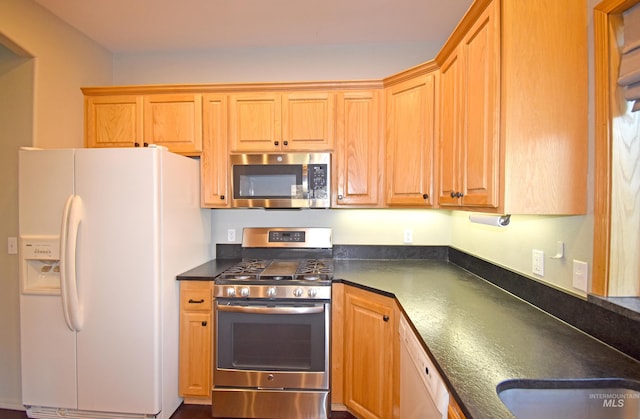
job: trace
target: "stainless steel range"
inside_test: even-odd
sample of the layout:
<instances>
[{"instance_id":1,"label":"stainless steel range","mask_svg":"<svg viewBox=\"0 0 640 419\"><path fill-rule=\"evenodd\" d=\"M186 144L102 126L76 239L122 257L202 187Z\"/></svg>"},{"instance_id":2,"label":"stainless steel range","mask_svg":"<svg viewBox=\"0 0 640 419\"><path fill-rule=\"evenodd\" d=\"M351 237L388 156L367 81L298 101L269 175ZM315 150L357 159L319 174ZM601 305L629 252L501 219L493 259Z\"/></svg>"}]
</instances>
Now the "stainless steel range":
<instances>
[{"instance_id":1,"label":"stainless steel range","mask_svg":"<svg viewBox=\"0 0 640 419\"><path fill-rule=\"evenodd\" d=\"M230 418L327 418L330 414L330 344L331 281L333 276L331 228L247 228L243 230L242 249L242 261L226 270L216 277L214 283L214 298L215 341L212 401L212 416Z\"/></svg>"}]
</instances>

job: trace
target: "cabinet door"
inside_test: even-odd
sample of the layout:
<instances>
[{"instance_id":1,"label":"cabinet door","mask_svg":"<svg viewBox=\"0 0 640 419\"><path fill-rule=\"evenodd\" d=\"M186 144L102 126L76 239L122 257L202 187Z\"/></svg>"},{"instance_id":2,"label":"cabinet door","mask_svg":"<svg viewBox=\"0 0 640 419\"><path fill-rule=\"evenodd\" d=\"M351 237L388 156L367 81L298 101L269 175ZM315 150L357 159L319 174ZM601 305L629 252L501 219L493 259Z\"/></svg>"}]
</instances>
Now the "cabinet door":
<instances>
[{"instance_id":1,"label":"cabinet door","mask_svg":"<svg viewBox=\"0 0 640 419\"><path fill-rule=\"evenodd\" d=\"M441 68L440 81L441 90L440 117L440 131L437 154L438 158L438 201L440 206L459 205L458 197L460 180L459 152L463 126L461 107L461 60L457 48L447 59Z\"/></svg>"},{"instance_id":2,"label":"cabinet door","mask_svg":"<svg viewBox=\"0 0 640 419\"><path fill-rule=\"evenodd\" d=\"M144 97L144 137L146 143L166 146L170 151L188 155L199 155L202 150L202 96L198 94L161 94L157 95L148 95Z\"/></svg>"},{"instance_id":3,"label":"cabinet door","mask_svg":"<svg viewBox=\"0 0 640 419\"><path fill-rule=\"evenodd\" d=\"M314 150L320 150L325 151L333 148L333 142L335 119L335 94L326 92L295 92L283 95L282 123L283 129L281 146L283 151Z\"/></svg>"},{"instance_id":4,"label":"cabinet door","mask_svg":"<svg viewBox=\"0 0 640 419\"><path fill-rule=\"evenodd\" d=\"M180 344L181 348L189 348L180 354L180 363L181 367L179 381L180 395L184 397L187 396L210 396L211 391L210 378L212 374L211 363L211 314L199 312L184 312L181 317L180 328Z\"/></svg>"},{"instance_id":5,"label":"cabinet door","mask_svg":"<svg viewBox=\"0 0 640 419\"><path fill-rule=\"evenodd\" d=\"M180 324L179 347L179 394L183 397L203 397L209 399L211 394L212 372L212 304L211 281L182 281L180 285Z\"/></svg>"},{"instance_id":6,"label":"cabinet door","mask_svg":"<svg viewBox=\"0 0 640 419\"><path fill-rule=\"evenodd\" d=\"M448 411L447 418L450 419L465 419L465 416L458 404L452 396L450 396L449 401Z\"/></svg>"},{"instance_id":7,"label":"cabinet door","mask_svg":"<svg viewBox=\"0 0 640 419\"><path fill-rule=\"evenodd\" d=\"M359 417L368 419L375 418L393 418L395 376L394 357L397 346L397 322L394 313L394 304L392 299L351 287L345 287L345 319L344 323L345 375L344 397L346 406Z\"/></svg>"},{"instance_id":8,"label":"cabinet door","mask_svg":"<svg viewBox=\"0 0 640 419\"><path fill-rule=\"evenodd\" d=\"M499 162L499 111L498 107L500 63L499 56L499 40L498 33L499 1L493 1L483 13L464 38L460 46L465 68L463 72L464 116L465 128L462 132L464 140L462 144L461 155L462 168L460 189L463 195L460 203L464 206L478 206L494 208L498 206Z\"/></svg>"},{"instance_id":9,"label":"cabinet door","mask_svg":"<svg viewBox=\"0 0 640 419\"><path fill-rule=\"evenodd\" d=\"M227 135L227 99L225 95L212 95L203 96L203 150L201 158L201 170L202 206L210 208L223 208L231 206L228 191L229 185Z\"/></svg>"},{"instance_id":10,"label":"cabinet door","mask_svg":"<svg viewBox=\"0 0 640 419\"><path fill-rule=\"evenodd\" d=\"M499 1L494 1L485 10L466 34L462 41L445 61L441 69L440 135L438 145L439 179L438 190L440 207L459 206L493 208L498 207L499 169L499 80L500 68L498 27Z\"/></svg>"},{"instance_id":11,"label":"cabinet door","mask_svg":"<svg viewBox=\"0 0 640 419\"><path fill-rule=\"evenodd\" d=\"M380 205L380 191L382 178L381 145L380 134L381 130L380 121L380 91L363 91L344 92L338 94L337 113L336 152L333 156L334 182L335 186L333 200L334 206L358 206L375 207Z\"/></svg>"},{"instance_id":12,"label":"cabinet door","mask_svg":"<svg viewBox=\"0 0 640 419\"><path fill-rule=\"evenodd\" d=\"M120 95L116 96L107 96L85 97L85 142L87 147L127 147L142 146L143 141L142 134L143 130L142 117L143 101L142 96L128 95Z\"/></svg>"},{"instance_id":13,"label":"cabinet door","mask_svg":"<svg viewBox=\"0 0 640 419\"><path fill-rule=\"evenodd\" d=\"M392 206L419 206L424 207L433 205L433 147L435 124L437 70L387 88L387 112L386 171L386 204Z\"/></svg>"},{"instance_id":14,"label":"cabinet door","mask_svg":"<svg viewBox=\"0 0 640 419\"><path fill-rule=\"evenodd\" d=\"M281 130L282 101L280 93L247 93L231 95L229 99L229 144L231 152L267 152L280 150L282 138Z\"/></svg>"}]
</instances>

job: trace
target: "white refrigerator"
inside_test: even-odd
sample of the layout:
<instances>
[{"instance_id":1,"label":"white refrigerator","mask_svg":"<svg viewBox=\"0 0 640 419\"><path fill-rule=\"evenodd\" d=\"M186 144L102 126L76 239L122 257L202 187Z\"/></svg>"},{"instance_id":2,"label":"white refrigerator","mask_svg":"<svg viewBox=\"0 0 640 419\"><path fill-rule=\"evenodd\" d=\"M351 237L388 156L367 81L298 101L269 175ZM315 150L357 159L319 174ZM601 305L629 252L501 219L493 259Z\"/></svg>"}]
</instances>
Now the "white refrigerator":
<instances>
[{"instance_id":1,"label":"white refrigerator","mask_svg":"<svg viewBox=\"0 0 640 419\"><path fill-rule=\"evenodd\" d=\"M30 418L169 418L179 405L178 386L179 288L176 275L208 260L211 255L210 211L200 209L199 164L197 160L174 154L160 147L135 149L64 149L54 150L20 149L19 154L19 217L22 398Z\"/></svg>"}]
</instances>

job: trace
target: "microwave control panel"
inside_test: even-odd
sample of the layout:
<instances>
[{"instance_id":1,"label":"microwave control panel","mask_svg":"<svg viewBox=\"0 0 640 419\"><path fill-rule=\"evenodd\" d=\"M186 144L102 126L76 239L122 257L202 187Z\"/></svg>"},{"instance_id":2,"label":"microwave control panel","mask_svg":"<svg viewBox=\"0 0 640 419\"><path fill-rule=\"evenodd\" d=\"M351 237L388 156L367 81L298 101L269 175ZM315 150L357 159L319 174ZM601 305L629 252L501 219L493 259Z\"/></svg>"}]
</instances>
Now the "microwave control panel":
<instances>
[{"instance_id":1,"label":"microwave control panel","mask_svg":"<svg viewBox=\"0 0 640 419\"><path fill-rule=\"evenodd\" d=\"M308 167L308 173L309 181L308 179L309 189L310 193L316 198L324 198L329 195L327 190L328 176L328 165L324 164L310 164Z\"/></svg>"}]
</instances>

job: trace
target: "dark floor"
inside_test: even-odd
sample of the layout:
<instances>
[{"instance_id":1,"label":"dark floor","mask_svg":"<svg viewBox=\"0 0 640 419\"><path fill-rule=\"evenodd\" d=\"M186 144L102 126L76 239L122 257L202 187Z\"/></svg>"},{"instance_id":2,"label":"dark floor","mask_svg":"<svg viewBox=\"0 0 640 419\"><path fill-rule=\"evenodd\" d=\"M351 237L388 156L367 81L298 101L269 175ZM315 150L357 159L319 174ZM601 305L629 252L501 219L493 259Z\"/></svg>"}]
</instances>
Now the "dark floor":
<instances>
[{"instance_id":1,"label":"dark floor","mask_svg":"<svg viewBox=\"0 0 640 419\"><path fill-rule=\"evenodd\" d=\"M211 406L203 405L181 405L177 411L172 415L171 419L210 419ZM28 417L24 411L19 411L0 409L0 419L24 419ZM355 417L346 412L332 412L332 419L355 419Z\"/></svg>"}]
</instances>

